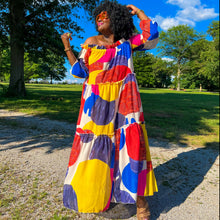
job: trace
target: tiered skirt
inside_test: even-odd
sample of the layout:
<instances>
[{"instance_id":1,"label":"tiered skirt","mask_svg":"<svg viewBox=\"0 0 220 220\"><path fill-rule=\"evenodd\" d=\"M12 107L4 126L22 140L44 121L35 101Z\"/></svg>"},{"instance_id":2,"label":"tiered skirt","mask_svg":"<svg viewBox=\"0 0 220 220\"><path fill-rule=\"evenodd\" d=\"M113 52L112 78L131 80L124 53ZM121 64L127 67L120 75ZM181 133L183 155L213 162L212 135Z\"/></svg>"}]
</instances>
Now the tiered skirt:
<instances>
[{"instance_id":1,"label":"tiered skirt","mask_svg":"<svg viewBox=\"0 0 220 220\"><path fill-rule=\"evenodd\" d=\"M116 82L110 82L94 84L89 84L87 80L83 85L83 90L81 100L81 104L75 137L73 143L64 185L63 200L65 206L74 210L85 213L95 213L107 210L111 202L131 204L136 202L137 196L152 196L157 190L157 185L152 166L147 133L145 126L144 116L136 79L134 73L129 73L123 80Z\"/></svg>"}]
</instances>

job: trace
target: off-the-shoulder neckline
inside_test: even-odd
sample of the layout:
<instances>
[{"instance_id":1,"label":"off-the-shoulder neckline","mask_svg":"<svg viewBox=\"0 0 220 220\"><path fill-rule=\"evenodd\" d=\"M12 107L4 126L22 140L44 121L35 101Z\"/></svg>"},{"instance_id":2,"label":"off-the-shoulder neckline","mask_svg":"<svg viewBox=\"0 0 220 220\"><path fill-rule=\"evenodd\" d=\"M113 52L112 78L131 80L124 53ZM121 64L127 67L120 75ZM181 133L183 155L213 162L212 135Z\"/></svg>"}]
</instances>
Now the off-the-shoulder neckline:
<instances>
[{"instance_id":1,"label":"off-the-shoulder neckline","mask_svg":"<svg viewBox=\"0 0 220 220\"><path fill-rule=\"evenodd\" d=\"M122 39L110 45L106 45L90 44L81 44L81 48L86 49L92 48L99 49L106 49L115 48L119 46L121 44L127 40L124 39Z\"/></svg>"}]
</instances>

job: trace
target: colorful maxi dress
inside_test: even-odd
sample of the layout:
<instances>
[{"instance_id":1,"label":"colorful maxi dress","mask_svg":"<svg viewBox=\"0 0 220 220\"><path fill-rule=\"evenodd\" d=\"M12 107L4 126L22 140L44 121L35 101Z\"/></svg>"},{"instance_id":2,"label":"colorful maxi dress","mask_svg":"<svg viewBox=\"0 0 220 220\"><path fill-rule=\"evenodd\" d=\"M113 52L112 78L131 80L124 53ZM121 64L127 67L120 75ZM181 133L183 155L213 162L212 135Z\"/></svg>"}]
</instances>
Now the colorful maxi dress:
<instances>
[{"instance_id":1,"label":"colorful maxi dress","mask_svg":"<svg viewBox=\"0 0 220 220\"><path fill-rule=\"evenodd\" d=\"M158 190L152 166L144 117L140 96L133 66L132 56L132 52L136 50L144 50L154 48L158 41L157 23L150 20L140 21L140 26L143 32L140 34L133 35L128 41L123 39L110 46L86 45L82 45L82 50L78 59L72 67L71 72L73 76L86 79L83 85L83 89L81 99L81 104L75 137L73 143L64 185L63 198L64 206L77 211L87 213L95 213L107 210L110 202L125 203L135 203L138 195L143 196L149 196Z\"/></svg>"}]
</instances>

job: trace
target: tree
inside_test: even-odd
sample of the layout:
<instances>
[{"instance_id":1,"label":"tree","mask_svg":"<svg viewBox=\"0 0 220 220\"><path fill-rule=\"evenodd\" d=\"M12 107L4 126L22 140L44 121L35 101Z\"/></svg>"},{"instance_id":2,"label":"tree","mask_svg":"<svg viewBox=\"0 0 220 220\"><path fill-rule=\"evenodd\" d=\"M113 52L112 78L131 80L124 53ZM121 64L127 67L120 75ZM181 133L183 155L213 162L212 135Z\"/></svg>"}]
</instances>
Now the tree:
<instances>
[{"instance_id":1,"label":"tree","mask_svg":"<svg viewBox=\"0 0 220 220\"><path fill-rule=\"evenodd\" d=\"M28 53L25 53L24 56L24 81L27 82L28 82L32 79L33 79L41 78L42 70L41 72L40 65L40 61L39 59L37 63L30 59L30 57Z\"/></svg>"},{"instance_id":2,"label":"tree","mask_svg":"<svg viewBox=\"0 0 220 220\"><path fill-rule=\"evenodd\" d=\"M0 5L0 35L4 37L4 38L10 35L11 61L11 69L9 89L9 94L23 96L26 94L24 80L24 53L28 52L32 60L36 61L39 57L43 58L47 56L48 49L58 56L65 56L62 44L60 36L66 29L78 36L79 32L82 30L72 18L80 18L72 9L77 7L81 7L90 12L96 5L100 1L96 0L44 0L40 1L34 0L1 0Z\"/></svg>"},{"instance_id":3,"label":"tree","mask_svg":"<svg viewBox=\"0 0 220 220\"><path fill-rule=\"evenodd\" d=\"M1 51L0 49L0 80L4 81L5 80L5 76L10 74L10 54L9 49L5 49Z\"/></svg>"},{"instance_id":4,"label":"tree","mask_svg":"<svg viewBox=\"0 0 220 220\"><path fill-rule=\"evenodd\" d=\"M41 65L39 66L41 74L40 76L44 79L49 78L50 80L50 84L52 84L52 81L55 80L60 81L65 77L66 69L64 66L65 60L63 57L59 57L54 54L51 52L48 56L46 60L42 60L41 63Z\"/></svg>"},{"instance_id":5,"label":"tree","mask_svg":"<svg viewBox=\"0 0 220 220\"><path fill-rule=\"evenodd\" d=\"M155 56L152 67L154 76L155 78L155 82L154 87L159 88L167 88L171 83L171 76L173 73L175 68L174 67L173 62L164 60L160 59L162 58L156 57Z\"/></svg>"},{"instance_id":6,"label":"tree","mask_svg":"<svg viewBox=\"0 0 220 220\"><path fill-rule=\"evenodd\" d=\"M200 72L200 69L203 67L204 63L203 59L201 59L201 54L205 51L206 51L209 46L209 41L205 39L200 39L196 41L191 45L190 53L188 59L190 60L184 64L184 70L183 72L184 74L182 78L182 84L184 88L189 88L193 89L198 88L201 86L201 89L207 87L208 83L207 78L203 76Z\"/></svg>"},{"instance_id":7,"label":"tree","mask_svg":"<svg viewBox=\"0 0 220 220\"><path fill-rule=\"evenodd\" d=\"M136 75L137 80L140 87L154 87L155 82L155 78L153 72L152 66L153 62L153 55L149 54L150 53L145 53L137 51L134 55L133 57L134 61L134 68Z\"/></svg>"},{"instance_id":8,"label":"tree","mask_svg":"<svg viewBox=\"0 0 220 220\"><path fill-rule=\"evenodd\" d=\"M159 47L158 47L161 51L160 55L171 57L176 62L177 66L177 90L180 90L180 83L181 75L184 65L188 60L189 55L191 46L193 42L194 42L202 36L198 35L194 29L186 25L180 25L171 28L166 32L161 31L160 36L160 40Z\"/></svg>"},{"instance_id":9,"label":"tree","mask_svg":"<svg viewBox=\"0 0 220 220\"><path fill-rule=\"evenodd\" d=\"M201 74L208 79L210 83L208 87L209 90L215 89L220 87L219 84L219 21L213 21L209 27L207 33L212 36L213 40L214 41L209 42L209 44L206 50L204 50L201 54L201 58L203 62L203 65L199 71L200 75Z\"/></svg>"}]
</instances>

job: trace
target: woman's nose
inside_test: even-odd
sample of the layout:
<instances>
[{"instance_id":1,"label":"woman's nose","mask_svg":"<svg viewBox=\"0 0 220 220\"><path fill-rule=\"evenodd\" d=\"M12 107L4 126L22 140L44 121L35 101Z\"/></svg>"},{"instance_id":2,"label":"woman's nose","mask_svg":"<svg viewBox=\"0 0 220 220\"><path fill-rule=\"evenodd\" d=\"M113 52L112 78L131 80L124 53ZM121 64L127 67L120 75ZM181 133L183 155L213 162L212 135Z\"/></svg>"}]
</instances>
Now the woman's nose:
<instances>
[{"instance_id":1,"label":"woman's nose","mask_svg":"<svg viewBox=\"0 0 220 220\"><path fill-rule=\"evenodd\" d=\"M99 17L97 21L100 22L102 21L101 17Z\"/></svg>"}]
</instances>

